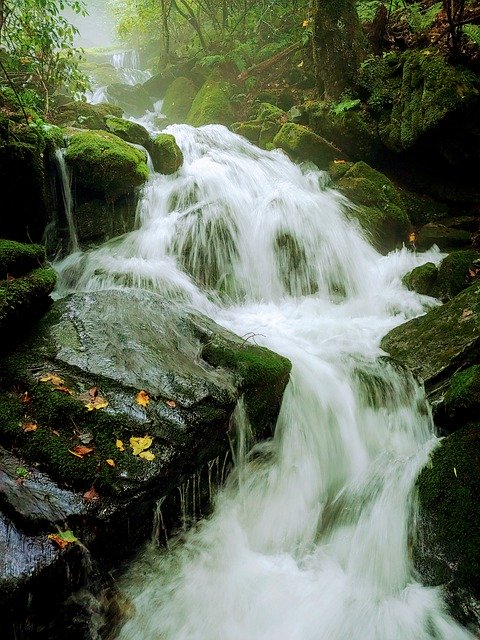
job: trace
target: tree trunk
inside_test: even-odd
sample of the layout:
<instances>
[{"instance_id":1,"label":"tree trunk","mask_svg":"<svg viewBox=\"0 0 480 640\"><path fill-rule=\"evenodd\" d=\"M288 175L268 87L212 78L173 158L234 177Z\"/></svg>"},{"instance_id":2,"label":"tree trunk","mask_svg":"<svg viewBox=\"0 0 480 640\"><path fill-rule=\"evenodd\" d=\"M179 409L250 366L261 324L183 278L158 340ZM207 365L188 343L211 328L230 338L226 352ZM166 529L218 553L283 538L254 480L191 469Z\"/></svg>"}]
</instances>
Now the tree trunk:
<instances>
[{"instance_id":1,"label":"tree trunk","mask_svg":"<svg viewBox=\"0 0 480 640\"><path fill-rule=\"evenodd\" d=\"M361 28L354 0L313 0L313 52L316 78L320 94L325 93L325 99L338 100L343 92L355 86L362 50L361 45L362 37Z\"/></svg>"}]
</instances>

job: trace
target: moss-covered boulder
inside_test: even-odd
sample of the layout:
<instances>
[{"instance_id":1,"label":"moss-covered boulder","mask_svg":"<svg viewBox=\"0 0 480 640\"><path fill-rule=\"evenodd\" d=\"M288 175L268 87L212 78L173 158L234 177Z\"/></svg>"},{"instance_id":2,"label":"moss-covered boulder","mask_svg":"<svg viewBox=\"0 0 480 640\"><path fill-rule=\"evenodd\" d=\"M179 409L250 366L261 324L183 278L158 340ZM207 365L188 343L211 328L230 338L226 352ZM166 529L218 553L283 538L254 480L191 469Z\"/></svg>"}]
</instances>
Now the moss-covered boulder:
<instances>
[{"instance_id":1,"label":"moss-covered boulder","mask_svg":"<svg viewBox=\"0 0 480 640\"><path fill-rule=\"evenodd\" d=\"M101 87L109 85L118 82L118 76L117 71L111 63L105 61L103 62L94 62L90 60L84 60L80 65L80 69L90 78L94 85Z\"/></svg>"},{"instance_id":2,"label":"moss-covered boulder","mask_svg":"<svg viewBox=\"0 0 480 640\"><path fill-rule=\"evenodd\" d=\"M442 587L451 612L460 622L478 628L480 624L480 583L478 579L478 568L480 564L480 502L478 498L480 491L480 423L462 429L444 439L431 455L430 463L421 471L417 483L420 511L420 534L414 547L414 556L416 567L426 584Z\"/></svg>"},{"instance_id":3,"label":"moss-covered boulder","mask_svg":"<svg viewBox=\"0 0 480 640\"><path fill-rule=\"evenodd\" d=\"M441 426L442 430L447 432L455 430L460 426L472 423L478 422L478 418L480 409L480 365L474 365L464 370L457 373L451 378L440 402L436 404L434 417L436 424Z\"/></svg>"},{"instance_id":4,"label":"moss-covered boulder","mask_svg":"<svg viewBox=\"0 0 480 640\"><path fill-rule=\"evenodd\" d=\"M281 128L274 138L272 143L275 147L283 149L292 159L299 161L310 161L314 163L321 169L327 169L330 163L335 159L346 159L341 151L316 134L311 130L305 126L287 122Z\"/></svg>"},{"instance_id":5,"label":"moss-covered boulder","mask_svg":"<svg viewBox=\"0 0 480 640\"><path fill-rule=\"evenodd\" d=\"M151 142L148 147L155 170L160 173L168 175L175 173L183 164L183 154L176 142L175 138L172 134L160 133Z\"/></svg>"},{"instance_id":6,"label":"moss-covered boulder","mask_svg":"<svg viewBox=\"0 0 480 640\"><path fill-rule=\"evenodd\" d=\"M148 171L145 154L130 145L111 133L100 131L79 131L72 134L65 155L65 159L71 170L75 181L78 185L93 192L104 194L108 198L113 199L120 195L132 192L136 188L144 184L148 177Z\"/></svg>"},{"instance_id":7,"label":"moss-covered boulder","mask_svg":"<svg viewBox=\"0 0 480 640\"><path fill-rule=\"evenodd\" d=\"M83 249L99 245L106 241L131 231L135 228L136 209L138 200L135 194L128 194L111 201L101 198L90 199L84 202L78 201L75 207L75 226L79 245ZM69 231L67 227L65 234Z\"/></svg>"},{"instance_id":8,"label":"moss-covered boulder","mask_svg":"<svg viewBox=\"0 0 480 640\"><path fill-rule=\"evenodd\" d=\"M138 117L142 116L147 110L152 110L154 101L146 90L142 85L127 85L119 82L107 86L107 92L108 100L122 109L127 114L131 116Z\"/></svg>"},{"instance_id":9,"label":"moss-covered boulder","mask_svg":"<svg viewBox=\"0 0 480 640\"><path fill-rule=\"evenodd\" d=\"M416 291L419 294L432 296L434 291L438 276L438 270L435 264L431 262L417 267L403 277L402 281L405 286L410 290Z\"/></svg>"},{"instance_id":10,"label":"moss-covered boulder","mask_svg":"<svg viewBox=\"0 0 480 640\"><path fill-rule=\"evenodd\" d=\"M260 104L259 109L254 119L244 122L240 122L232 124L232 130L236 133L245 137L250 141L265 149L269 145L273 145L274 139L284 124L288 121L288 117L287 113L277 106L265 102Z\"/></svg>"},{"instance_id":11,"label":"moss-covered boulder","mask_svg":"<svg viewBox=\"0 0 480 640\"><path fill-rule=\"evenodd\" d=\"M351 166L343 176L337 180L336 185L341 192L358 207L353 213L373 244L380 252L385 253L407 241L410 223L398 191L391 181L383 174L363 162L359 162Z\"/></svg>"},{"instance_id":12,"label":"moss-covered boulder","mask_svg":"<svg viewBox=\"0 0 480 640\"><path fill-rule=\"evenodd\" d=\"M83 101L75 101L66 104L58 108L51 118L56 125L64 127L72 127L84 129L99 130L106 130L105 119L108 116L121 117L123 113L122 109L113 104L106 103L102 103L94 105Z\"/></svg>"},{"instance_id":13,"label":"moss-covered boulder","mask_svg":"<svg viewBox=\"0 0 480 640\"><path fill-rule=\"evenodd\" d=\"M448 214L448 209L447 205L422 194L406 190L402 188L399 191L403 205L412 224L418 228L429 223L445 218Z\"/></svg>"},{"instance_id":14,"label":"moss-covered boulder","mask_svg":"<svg viewBox=\"0 0 480 640\"><path fill-rule=\"evenodd\" d=\"M480 357L480 310L479 285L472 285L443 306L437 307L420 317L409 321L395 328L384 337L380 347L401 363L407 366L416 374L422 378L429 396L434 399L438 390L446 385L453 374L478 362Z\"/></svg>"},{"instance_id":15,"label":"moss-covered boulder","mask_svg":"<svg viewBox=\"0 0 480 640\"><path fill-rule=\"evenodd\" d=\"M476 274L479 267L480 254L474 250L465 250L451 252L442 262L439 267L437 279L432 294L444 301L450 300L462 291L471 285L476 278Z\"/></svg>"},{"instance_id":16,"label":"moss-covered boulder","mask_svg":"<svg viewBox=\"0 0 480 640\"><path fill-rule=\"evenodd\" d=\"M105 116L105 126L106 130L127 142L139 145L146 147L150 140L150 134L146 129L137 123L125 119L112 116Z\"/></svg>"},{"instance_id":17,"label":"moss-covered boulder","mask_svg":"<svg viewBox=\"0 0 480 640\"><path fill-rule=\"evenodd\" d=\"M6 280L10 277L16 278L20 276L24 275L28 272L44 265L46 260L45 249L41 244L26 244L6 239L0 239L0 280Z\"/></svg>"},{"instance_id":18,"label":"moss-covered boulder","mask_svg":"<svg viewBox=\"0 0 480 640\"><path fill-rule=\"evenodd\" d=\"M187 114L186 123L197 127L209 124L219 124L230 125L235 119L231 100L233 93L233 87L226 81L212 77L205 82L197 93Z\"/></svg>"},{"instance_id":19,"label":"moss-covered boulder","mask_svg":"<svg viewBox=\"0 0 480 640\"><path fill-rule=\"evenodd\" d=\"M262 123L254 121L247 121L241 122L233 123L231 128L233 132L245 138L254 144L259 144L259 140L262 127Z\"/></svg>"},{"instance_id":20,"label":"moss-covered boulder","mask_svg":"<svg viewBox=\"0 0 480 640\"><path fill-rule=\"evenodd\" d=\"M168 87L165 92L163 99L162 111L170 123L184 123L192 105L194 99L197 93L197 89L193 82L189 78L181 77L175 79Z\"/></svg>"},{"instance_id":21,"label":"moss-covered boulder","mask_svg":"<svg viewBox=\"0 0 480 640\"><path fill-rule=\"evenodd\" d=\"M467 231L448 226L440 222L430 222L423 226L419 231L417 239L417 244L418 248L423 250L431 248L434 244L444 251L450 251L465 247L470 244L471 238L471 234Z\"/></svg>"}]
</instances>

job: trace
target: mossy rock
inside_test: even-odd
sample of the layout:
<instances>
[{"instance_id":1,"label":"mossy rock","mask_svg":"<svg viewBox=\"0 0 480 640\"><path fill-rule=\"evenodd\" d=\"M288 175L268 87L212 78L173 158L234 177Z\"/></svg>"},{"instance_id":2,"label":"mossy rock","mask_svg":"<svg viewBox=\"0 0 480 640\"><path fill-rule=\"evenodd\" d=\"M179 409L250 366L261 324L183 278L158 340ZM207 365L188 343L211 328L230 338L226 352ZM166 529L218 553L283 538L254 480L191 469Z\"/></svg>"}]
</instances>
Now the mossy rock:
<instances>
[{"instance_id":1,"label":"mossy rock","mask_svg":"<svg viewBox=\"0 0 480 640\"><path fill-rule=\"evenodd\" d=\"M115 105L107 103L102 103L94 105L83 101L75 101L59 107L52 116L52 119L55 124L62 127L71 127L94 130L106 130L105 119L108 116L121 117L123 113L121 109Z\"/></svg>"},{"instance_id":2,"label":"mossy rock","mask_svg":"<svg viewBox=\"0 0 480 640\"><path fill-rule=\"evenodd\" d=\"M477 628L480 624L480 583L478 579L478 568L480 564L480 502L478 498L480 491L480 423L464 428L445 438L433 452L429 464L422 470L417 481L420 510L420 536L414 547L415 564L424 582L429 585L442 587L451 613L463 624L470 624Z\"/></svg>"},{"instance_id":3,"label":"mossy rock","mask_svg":"<svg viewBox=\"0 0 480 640\"><path fill-rule=\"evenodd\" d=\"M251 122L247 121L243 122L233 123L231 127L232 131L237 134L244 137L252 143L258 145L261 131L262 129L262 124L257 122Z\"/></svg>"},{"instance_id":4,"label":"mossy rock","mask_svg":"<svg viewBox=\"0 0 480 640\"><path fill-rule=\"evenodd\" d=\"M123 140L130 143L140 145L146 147L150 140L150 134L143 126L131 121L113 116L107 116L105 119L105 128L111 133L119 137Z\"/></svg>"},{"instance_id":5,"label":"mossy rock","mask_svg":"<svg viewBox=\"0 0 480 640\"><path fill-rule=\"evenodd\" d=\"M193 82L189 79L184 77L180 77L175 79L167 88L163 99L162 111L171 123L184 123L192 105L194 99L197 93L197 89Z\"/></svg>"},{"instance_id":6,"label":"mossy rock","mask_svg":"<svg viewBox=\"0 0 480 640\"><path fill-rule=\"evenodd\" d=\"M100 131L78 131L71 136L65 155L66 161L72 171L73 177L78 185L93 192L103 193L106 197L111 199L130 192L145 183L148 177L148 171L145 154L111 133Z\"/></svg>"},{"instance_id":7,"label":"mossy rock","mask_svg":"<svg viewBox=\"0 0 480 640\"><path fill-rule=\"evenodd\" d=\"M394 151L410 149L426 133L438 127L448 115L463 110L472 102L478 103L480 95L480 80L475 74L460 67L450 65L442 55L430 49L410 50L402 55L402 79L401 84L393 99L390 121L380 128L381 137L386 146Z\"/></svg>"},{"instance_id":8,"label":"mossy rock","mask_svg":"<svg viewBox=\"0 0 480 640\"><path fill-rule=\"evenodd\" d=\"M168 175L175 173L183 165L183 154L176 142L175 137L171 134L161 133L156 136L149 144L147 148L151 156L154 167L157 172Z\"/></svg>"},{"instance_id":9,"label":"mossy rock","mask_svg":"<svg viewBox=\"0 0 480 640\"><path fill-rule=\"evenodd\" d=\"M28 272L44 265L46 258L44 245L35 244L27 244L5 239L0 239L0 280L6 280L8 276L18 277L24 275Z\"/></svg>"},{"instance_id":10,"label":"mossy rock","mask_svg":"<svg viewBox=\"0 0 480 640\"><path fill-rule=\"evenodd\" d=\"M469 245L471 241L471 234L467 231L446 226L440 222L430 222L422 227L419 231L417 239L417 245L419 249L430 249L434 244L444 251L449 251L465 247Z\"/></svg>"},{"instance_id":11,"label":"mossy rock","mask_svg":"<svg viewBox=\"0 0 480 640\"><path fill-rule=\"evenodd\" d=\"M310 161L314 163L321 169L328 169L329 164L335 159L345 159L341 151L316 134L305 126L286 122L281 128L274 138L273 143L275 147L283 149L292 159L299 161Z\"/></svg>"},{"instance_id":12,"label":"mossy rock","mask_svg":"<svg viewBox=\"0 0 480 640\"><path fill-rule=\"evenodd\" d=\"M127 114L135 117L139 117L145 114L145 112L153 108L153 101L146 89L141 85L128 85L118 82L107 86L107 94L109 101L121 108Z\"/></svg>"},{"instance_id":13,"label":"mossy rock","mask_svg":"<svg viewBox=\"0 0 480 640\"><path fill-rule=\"evenodd\" d=\"M0 309L0 333L17 333L19 329L27 325L40 314L44 311L49 302L49 295L55 286L56 275L52 268L42 267L35 269L26 275L10 280L0 280L0 298L1 302Z\"/></svg>"},{"instance_id":14,"label":"mossy rock","mask_svg":"<svg viewBox=\"0 0 480 640\"><path fill-rule=\"evenodd\" d=\"M287 113L278 107L269 103L261 103L255 118L249 121L241 123L233 123L232 130L236 133L245 137L253 143L265 149L270 145L273 145L274 138L288 119Z\"/></svg>"},{"instance_id":15,"label":"mossy rock","mask_svg":"<svg viewBox=\"0 0 480 640\"><path fill-rule=\"evenodd\" d=\"M403 205L399 192L390 180L383 174L363 162L356 162L337 182L338 190L359 208L351 213L357 219L376 249L384 254L406 242L411 225Z\"/></svg>"},{"instance_id":16,"label":"mossy rock","mask_svg":"<svg viewBox=\"0 0 480 640\"><path fill-rule=\"evenodd\" d=\"M431 262L425 264L417 267L403 277L402 281L405 286L410 290L416 291L419 294L432 296L438 276L438 270L435 264Z\"/></svg>"},{"instance_id":17,"label":"mossy rock","mask_svg":"<svg viewBox=\"0 0 480 640\"><path fill-rule=\"evenodd\" d=\"M435 419L436 423L440 422L443 428L448 429L449 432L455 431L462 426L471 423L478 422L480 406L480 365L474 365L453 375L445 392L440 410L437 408L435 415Z\"/></svg>"},{"instance_id":18,"label":"mossy rock","mask_svg":"<svg viewBox=\"0 0 480 640\"><path fill-rule=\"evenodd\" d=\"M226 81L214 78L210 78L205 82L197 93L187 114L186 123L196 127L202 126L208 124L218 124L229 125L235 120L231 98L233 94L233 87Z\"/></svg>"},{"instance_id":19,"label":"mossy rock","mask_svg":"<svg viewBox=\"0 0 480 640\"><path fill-rule=\"evenodd\" d=\"M412 224L417 227L439 220L446 217L448 213L448 208L446 204L434 200L425 195L412 192L402 188L399 191L403 205Z\"/></svg>"},{"instance_id":20,"label":"mossy rock","mask_svg":"<svg viewBox=\"0 0 480 640\"><path fill-rule=\"evenodd\" d=\"M77 203L75 209L75 220L77 236L79 244L82 248L92 247L131 231L135 228L136 209L138 200L135 194L128 194L109 202L100 198Z\"/></svg>"},{"instance_id":21,"label":"mossy rock","mask_svg":"<svg viewBox=\"0 0 480 640\"><path fill-rule=\"evenodd\" d=\"M113 65L108 62L95 62L86 60L81 63L80 67L81 71L91 78L94 84L100 87L106 86L118 82L118 76L117 71Z\"/></svg>"},{"instance_id":22,"label":"mossy rock","mask_svg":"<svg viewBox=\"0 0 480 640\"><path fill-rule=\"evenodd\" d=\"M475 266L474 262L480 258L480 254L474 250L464 250L451 252L442 262L439 267L437 280L433 291L433 295L445 301L452 299L458 294L472 284L472 273L475 273Z\"/></svg>"},{"instance_id":23,"label":"mossy rock","mask_svg":"<svg viewBox=\"0 0 480 640\"><path fill-rule=\"evenodd\" d=\"M453 374L459 370L464 369L480 361L480 310L479 285L472 285L449 302L395 328L384 337L381 343L381 348L402 364L408 367L425 382L427 393L433 393L438 386L447 382Z\"/></svg>"}]
</instances>

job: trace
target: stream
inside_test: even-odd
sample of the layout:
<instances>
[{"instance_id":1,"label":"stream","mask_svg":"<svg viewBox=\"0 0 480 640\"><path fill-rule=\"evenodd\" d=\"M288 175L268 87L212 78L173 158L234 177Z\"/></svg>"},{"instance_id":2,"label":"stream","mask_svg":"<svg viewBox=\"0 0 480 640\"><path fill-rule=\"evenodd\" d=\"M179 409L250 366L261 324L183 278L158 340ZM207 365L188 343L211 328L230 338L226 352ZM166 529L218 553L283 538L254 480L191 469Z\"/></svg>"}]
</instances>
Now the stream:
<instances>
[{"instance_id":1,"label":"stream","mask_svg":"<svg viewBox=\"0 0 480 640\"><path fill-rule=\"evenodd\" d=\"M215 500L213 514L163 549L148 544L119 584L135 609L120 631L117 640L466 640L472 636L447 615L440 590L419 584L410 555L417 512L413 483L437 441L423 389L411 375L392 363L379 348L380 340L390 329L436 305L436 301L407 290L400 281L404 273L428 261L438 264L443 256L435 249L419 255L404 248L383 257L370 246L352 215L352 206L329 186L328 176L311 165L296 166L281 151L263 151L218 124L196 129L179 123L165 129L174 135L185 157L184 166L173 176L152 174L144 189L137 215L138 229L87 252L75 251L56 266L59 276L57 295L108 288L153 290L177 305L201 311L237 334L290 358L293 367L273 438L254 445L241 401L236 411L235 468ZM138 120L153 129L154 117Z\"/></svg>"}]
</instances>

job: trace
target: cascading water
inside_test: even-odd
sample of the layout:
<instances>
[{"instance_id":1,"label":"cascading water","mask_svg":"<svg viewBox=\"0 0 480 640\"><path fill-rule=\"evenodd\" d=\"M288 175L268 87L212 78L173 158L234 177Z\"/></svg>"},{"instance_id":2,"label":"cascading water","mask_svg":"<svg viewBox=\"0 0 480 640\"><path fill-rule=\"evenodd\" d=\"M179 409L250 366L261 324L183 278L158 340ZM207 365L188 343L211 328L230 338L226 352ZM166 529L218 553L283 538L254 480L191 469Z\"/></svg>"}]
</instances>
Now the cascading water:
<instances>
[{"instance_id":1,"label":"cascading water","mask_svg":"<svg viewBox=\"0 0 480 640\"><path fill-rule=\"evenodd\" d=\"M65 159L65 148L55 150L55 159L60 179L63 205L64 205L64 211L68 229L68 238L69 236L68 249L71 252L77 252L79 247L73 212L73 198L71 188L71 178Z\"/></svg>"},{"instance_id":2,"label":"cascading water","mask_svg":"<svg viewBox=\"0 0 480 640\"><path fill-rule=\"evenodd\" d=\"M293 366L273 440L236 452L236 469L217 499L214 514L165 553L149 547L123 580L123 586L133 602L136 612L120 631L120 640L464 640L471 636L447 615L439 591L417 583L409 552L415 519L414 480L436 442L425 396L416 381L381 355L379 340L391 328L436 303L403 288L400 277L418 264L442 258L436 250L420 256L404 250L383 257L373 250L349 216L348 202L327 186L325 173L292 164L281 152L264 152L218 125L195 129L177 124L170 128L184 152L185 164L175 176L154 175L147 184L138 214L138 229L87 254L74 254L58 265L60 296L73 289L125 288L154 289L187 308L197 308L225 326L290 358ZM238 419L239 429L249 429L245 419ZM246 434L236 441L249 442Z\"/></svg>"},{"instance_id":3,"label":"cascading water","mask_svg":"<svg viewBox=\"0 0 480 640\"><path fill-rule=\"evenodd\" d=\"M138 52L135 50L130 50L112 54L110 59L111 63L116 69L119 76L119 80L125 84L132 85L143 83L151 77L151 73L140 69L140 58Z\"/></svg>"}]
</instances>

